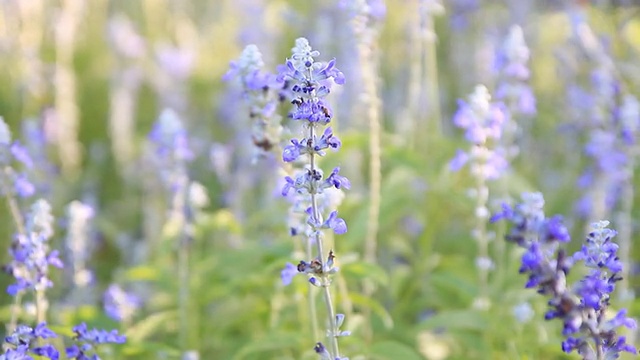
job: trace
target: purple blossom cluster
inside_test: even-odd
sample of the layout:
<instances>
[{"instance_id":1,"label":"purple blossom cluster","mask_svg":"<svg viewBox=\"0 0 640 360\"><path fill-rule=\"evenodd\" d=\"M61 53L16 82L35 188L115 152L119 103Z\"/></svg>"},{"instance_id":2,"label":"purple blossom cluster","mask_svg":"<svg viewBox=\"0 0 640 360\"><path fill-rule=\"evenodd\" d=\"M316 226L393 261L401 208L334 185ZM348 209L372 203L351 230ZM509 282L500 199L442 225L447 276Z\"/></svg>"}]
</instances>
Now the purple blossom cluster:
<instances>
[{"instance_id":1,"label":"purple blossom cluster","mask_svg":"<svg viewBox=\"0 0 640 360\"><path fill-rule=\"evenodd\" d=\"M243 99L248 108L248 114L251 121L252 132L251 136L254 147L254 158L263 157L279 145L282 129L280 122L280 117L277 113L277 106L283 98L285 82L274 74L264 71L264 64L261 53L256 45L251 44L244 49L239 59L231 63L230 69L222 78L227 81L238 80L242 88Z\"/></svg>"},{"instance_id":2,"label":"purple blossom cluster","mask_svg":"<svg viewBox=\"0 0 640 360\"><path fill-rule=\"evenodd\" d=\"M453 119L454 124L465 131L465 138L472 145L469 151L458 150L456 156L450 162L451 171L458 171L468 162L471 167L471 172L474 177L480 177L487 180L497 179L509 166L503 148L496 145L503 133L503 127L509 116L502 103L491 102L491 97L486 87L482 85L478 85L469 97L469 101L458 100L459 107Z\"/></svg>"},{"instance_id":3,"label":"purple blossom cluster","mask_svg":"<svg viewBox=\"0 0 640 360\"><path fill-rule=\"evenodd\" d=\"M339 174L341 168L337 167L326 177L318 166L318 158L324 156L327 149L339 150L341 143L330 127L322 128L330 124L333 114L330 105L325 99L333 83L340 85L345 81L343 74L335 67L335 59L325 62L319 62L314 59L319 56L319 52L312 49L307 39L298 38L292 51L292 57L286 61L286 66L279 71L278 80L288 82L294 109L288 116L301 124L302 138L291 140L291 144L283 148L283 161L290 163L303 158L308 160L307 165L293 177L287 175L281 194L286 197L293 189L295 193L294 207L303 208L306 215L306 225L302 233L308 237L308 244L314 243L317 248L317 256L309 261L301 260L298 265L288 264L280 275L284 284L290 283L296 271L308 275L310 284L323 288L329 317L328 335L331 345L328 351L321 342L317 344L315 350L324 359L347 359L339 356L337 337L349 335L339 329L345 317L341 314L335 315L328 287L331 283L330 276L339 270L334 265L334 252L330 250L325 262L322 237L322 230L331 229L336 234L344 234L347 230L346 222L337 216L337 211L326 209L320 205L332 203L330 200L322 200L324 193L333 189L338 190L349 189L351 185L347 178ZM331 211L327 217L322 216L324 211Z\"/></svg>"},{"instance_id":4,"label":"purple blossom cluster","mask_svg":"<svg viewBox=\"0 0 640 360\"><path fill-rule=\"evenodd\" d=\"M9 249L11 261L2 268L15 278L15 282L7 287L7 292L14 297L15 301L12 310L12 319L7 328L14 330L5 339L4 351L0 359L5 360L33 360L32 354L38 358L59 359L60 354L54 345L47 343L46 339L57 337L57 334L48 328L45 321L47 306L45 294L46 289L52 287L53 283L49 275L50 265L61 269L64 265L59 256L59 250L50 250L49 244L54 232L54 219L50 205L45 199L38 199L32 205L24 220L20 214L14 214L17 230ZM126 339L113 331L109 333L96 330L86 332L86 325L82 324L74 329L79 340L84 343L81 347L75 346L67 349L67 358L74 358L79 360L94 359L101 359L96 355L86 356L85 352L92 349L85 344L114 343L123 343ZM17 314L20 310L22 295L29 292L34 294L36 306L36 318L41 322L34 328L21 324L16 324ZM84 232L76 228L78 233Z\"/></svg>"},{"instance_id":5,"label":"purple blossom cluster","mask_svg":"<svg viewBox=\"0 0 640 360\"><path fill-rule=\"evenodd\" d=\"M53 360L59 359L59 352L52 344L39 344L39 340L44 340L58 337L55 333L47 327L46 323L42 322L33 328L23 325L19 325L11 334L5 337L5 343L9 346L5 346L5 350L4 354L0 355L0 360L34 360L31 355L35 355Z\"/></svg>"},{"instance_id":6,"label":"purple blossom cluster","mask_svg":"<svg viewBox=\"0 0 640 360\"><path fill-rule=\"evenodd\" d=\"M520 26L514 25L510 29L502 50L497 57L497 62L496 66L499 72L499 83L496 90L496 98L504 102L510 113L512 118L516 118L522 116L531 116L536 114L536 101L535 96L531 87L528 83L530 76L530 71L528 65L530 54L529 48L525 42L523 31Z\"/></svg>"},{"instance_id":7,"label":"purple blossom cluster","mask_svg":"<svg viewBox=\"0 0 640 360\"><path fill-rule=\"evenodd\" d=\"M618 245L611 240L616 234L615 230L607 228L609 221L602 221L592 224L592 229L581 249L572 256L568 255L558 245L570 242L570 236L559 215L547 219L543 211L544 199L540 193L524 193L521 202L514 207L503 205L503 210L492 218L492 222L503 218L512 224L511 231L506 237L507 241L516 243L525 250L521 260L520 272L529 275L525 288L536 288L539 294L549 297L549 309L545 315L546 320L556 319L562 320L565 339L562 343L562 350L569 353L575 350L585 359L616 359L622 351L636 354L636 349L626 342L625 336L619 336L616 331L619 327L636 328L636 322L626 316L627 310L621 308L613 318L607 318L606 311L610 305L610 297L615 287L615 283L621 279L622 264L617 255ZM580 262L591 271L573 287L567 286L567 275L572 267Z\"/></svg>"},{"instance_id":8,"label":"purple blossom cluster","mask_svg":"<svg viewBox=\"0 0 640 360\"><path fill-rule=\"evenodd\" d=\"M620 200L621 190L624 185L632 180L633 174L633 165L637 156L638 137L640 136L640 106L635 96L627 94L622 99L620 106L615 107L609 121L590 130L588 141L584 148L584 152L593 162L581 176L578 182L579 187L585 189L591 189L578 203L578 213L583 216L607 214L616 208Z\"/></svg>"},{"instance_id":9,"label":"purple blossom cluster","mask_svg":"<svg viewBox=\"0 0 640 360\"><path fill-rule=\"evenodd\" d=\"M126 340L125 336L119 334L117 330L108 331L99 329L89 329L85 323L81 323L73 328L76 343L66 349L67 358L81 360L98 360L102 359L95 353L96 346L103 344L123 344Z\"/></svg>"},{"instance_id":10,"label":"purple blossom cluster","mask_svg":"<svg viewBox=\"0 0 640 360\"><path fill-rule=\"evenodd\" d=\"M105 292L103 297L104 303L104 310L108 316L118 321L127 322L131 319L136 311L141 305L141 299L134 295L125 291L123 288L116 284L111 284Z\"/></svg>"},{"instance_id":11,"label":"purple blossom cluster","mask_svg":"<svg viewBox=\"0 0 640 360\"><path fill-rule=\"evenodd\" d=\"M16 195L21 198L28 198L35 194L36 189L32 182L27 178L27 171L33 167L34 163L27 150L19 140L13 140L8 126L2 117L0 118L0 193L11 196ZM18 171L16 167L12 166L15 163L20 164L24 171Z\"/></svg>"},{"instance_id":12,"label":"purple blossom cluster","mask_svg":"<svg viewBox=\"0 0 640 360\"><path fill-rule=\"evenodd\" d=\"M33 204L25 225L25 232L16 234L9 250L12 258L11 262L3 268L15 278L15 283L8 286L7 291L10 295L14 296L26 290L42 291L54 285L49 277L49 265L62 269L63 265L57 250L49 251L49 241L53 234L53 217L51 213L51 207L46 200L40 199Z\"/></svg>"},{"instance_id":13,"label":"purple blossom cluster","mask_svg":"<svg viewBox=\"0 0 640 360\"><path fill-rule=\"evenodd\" d=\"M348 230L345 221L337 216L337 211L332 211L325 221L318 210L317 196L321 195L328 188L343 189L349 189L351 185L347 178L339 174L340 167L334 168L330 175L325 178L321 169L317 168L315 156L324 156L327 148L338 150L342 143L333 133L331 127L325 128L322 135L318 138L317 134L322 127L330 123L332 116L330 105L323 100L330 92L331 83L344 84L344 76L335 66L335 58L327 63L314 61L314 57L319 56L319 52L312 50L307 40L299 37L294 48L292 58L287 60L286 66L279 75L278 79L291 81L291 91L294 97L291 102L296 108L288 115L295 120L302 120L303 138L291 140L291 144L283 149L283 161L288 162L293 162L303 155L309 158L310 164L294 178L287 176L281 194L286 197L292 189L301 201L309 201L304 211L308 215L306 223L311 229L310 237L320 236L320 229L331 229L337 234L343 234Z\"/></svg>"}]
</instances>

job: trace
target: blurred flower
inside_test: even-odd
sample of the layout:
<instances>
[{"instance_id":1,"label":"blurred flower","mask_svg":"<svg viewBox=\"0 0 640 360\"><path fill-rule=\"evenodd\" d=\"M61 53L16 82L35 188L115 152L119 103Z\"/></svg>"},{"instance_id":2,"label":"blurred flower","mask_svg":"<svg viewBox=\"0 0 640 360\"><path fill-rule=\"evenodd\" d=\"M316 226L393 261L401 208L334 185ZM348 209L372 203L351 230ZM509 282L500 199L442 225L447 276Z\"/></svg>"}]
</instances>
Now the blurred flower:
<instances>
[{"instance_id":1,"label":"blurred flower","mask_svg":"<svg viewBox=\"0 0 640 360\"><path fill-rule=\"evenodd\" d=\"M280 94L286 84L282 80L277 78L274 74L268 73L263 70L264 66L261 53L256 45L251 44L244 49L239 59L230 64L230 69L223 77L224 81L238 80L241 85L245 103L249 109L248 117L251 119L252 137L255 152L254 161L259 157L264 156L277 147L281 139L282 128L280 122L280 116L275 112L280 101Z\"/></svg>"},{"instance_id":2,"label":"blurred flower","mask_svg":"<svg viewBox=\"0 0 640 360\"><path fill-rule=\"evenodd\" d=\"M286 286L290 284L295 276L296 275L298 274L298 270L297 270L296 266L291 263L287 263L284 268L281 272L281 279L284 286Z\"/></svg>"},{"instance_id":3,"label":"blurred flower","mask_svg":"<svg viewBox=\"0 0 640 360\"><path fill-rule=\"evenodd\" d=\"M33 166L33 162L26 148L18 140L12 141L10 130L0 115L0 182L4 183L0 191L12 191L13 193L3 195L8 196L16 195L22 198L28 198L35 194L36 190L34 185L28 178L27 173ZM25 171L21 172L12 164L14 160L21 164Z\"/></svg>"},{"instance_id":4,"label":"blurred flower","mask_svg":"<svg viewBox=\"0 0 640 360\"><path fill-rule=\"evenodd\" d=\"M469 97L469 103L459 99L459 108L453 119L455 125L465 130L465 136L472 146L469 151L458 150L455 157L451 161L449 166L452 171L459 171L465 164L470 163L472 175L487 180L497 179L508 167L508 163L504 153L504 149L498 146L497 142L501 137L504 124L508 117L502 105L490 102L491 98L486 87L479 85Z\"/></svg>"},{"instance_id":5,"label":"blurred flower","mask_svg":"<svg viewBox=\"0 0 640 360\"><path fill-rule=\"evenodd\" d=\"M130 58L141 58L146 53L146 45L145 41L136 30L130 20L123 15L116 15L109 20L108 29L109 40L116 51L121 55Z\"/></svg>"},{"instance_id":6,"label":"blurred flower","mask_svg":"<svg viewBox=\"0 0 640 360\"><path fill-rule=\"evenodd\" d=\"M72 267L74 284L77 286L85 286L91 281L92 277L91 271L86 267L91 254L91 219L94 217L95 213L92 207L79 201L73 201L67 207L67 214L68 218L66 244L70 250L69 256Z\"/></svg>"},{"instance_id":7,"label":"blurred flower","mask_svg":"<svg viewBox=\"0 0 640 360\"><path fill-rule=\"evenodd\" d=\"M621 326L635 329L635 321L626 317L626 310L622 310L612 319L606 319L606 310L617 281L621 280L622 265L617 257L618 246L610 241L617 232L607 228L609 221L603 221L594 223L582 249L572 256L568 256L562 249L558 250L558 243L569 241L568 233L557 216L549 219L545 218L541 208L544 202L541 194L523 194L523 202L512 209L505 205L505 211L495 218L504 218L514 225L505 240L515 242L526 250L522 258L521 273L527 273L529 277L526 287L536 287L539 294L550 297L548 310L545 315L546 320L557 318L563 322L562 334L566 337L562 344L563 351L569 353L576 349L584 359L596 359L596 354L602 354L607 359L614 359L619 357L620 352L636 353L636 349L626 343L625 337L616 335L616 329ZM592 270L573 287L566 285L566 276L572 266L576 265L581 261Z\"/></svg>"},{"instance_id":8,"label":"blurred flower","mask_svg":"<svg viewBox=\"0 0 640 360\"><path fill-rule=\"evenodd\" d=\"M512 308L512 313L518 322L522 323L526 323L530 321L533 317L535 313L531 305L527 302L522 302Z\"/></svg>"},{"instance_id":9,"label":"blurred flower","mask_svg":"<svg viewBox=\"0 0 640 360\"><path fill-rule=\"evenodd\" d=\"M0 355L0 359L5 360L22 360L33 359L29 354L37 355L52 360L58 360L59 356L59 352L50 344L40 344L38 339L48 339L58 337L55 333L47 327L46 323L44 322L37 325L35 329L24 325L19 325L10 335L5 337L5 343L9 345L4 347L5 351L3 355Z\"/></svg>"},{"instance_id":10,"label":"blurred flower","mask_svg":"<svg viewBox=\"0 0 640 360\"><path fill-rule=\"evenodd\" d=\"M171 45L163 44L156 47L156 58L161 69L165 71L170 76L180 81L185 80L190 74L194 65L196 56L195 52L189 49L170 46Z\"/></svg>"},{"instance_id":11,"label":"blurred flower","mask_svg":"<svg viewBox=\"0 0 640 360\"><path fill-rule=\"evenodd\" d=\"M33 204L26 220L26 233L16 235L11 245L10 252L12 260L4 269L15 277L16 282L8 286L7 291L10 295L15 296L20 292L28 289L36 291L43 290L52 286L52 282L49 278L49 265L62 269L63 265L57 250L49 251L48 242L53 234L53 218L50 205L44 200L40 199Z\"/></svg>"},{"instance_id":12,"label":"blurred flower","mask_svg":"<svg viewBox=\"0 0 640 360\"><path fill-rule=\"evenodd\" d=\"M88 329L85 323L81 323L72 329L75 334L74 341L75 339L76 344L66 348L66 356L71 359L80 360L84 360L88 359L97 360L101 359L95 352L99 344L123 344L126 340L125 336L119 334L117 330L113 330L109 331L97 329Z\"/></svg>"},{"instance_id":13,"label":"blurred flower","mask_svg":"<svg viewBox=\"0 0 640 360\"><path fill-rule=\"evenodd\" d=\"M136 296L126 292L117 284L111 284L104 293L104 309L107 315L115 320L127 323L130 321L135 313L141 305L141 300Z\"/></svg>"}]
</instances>

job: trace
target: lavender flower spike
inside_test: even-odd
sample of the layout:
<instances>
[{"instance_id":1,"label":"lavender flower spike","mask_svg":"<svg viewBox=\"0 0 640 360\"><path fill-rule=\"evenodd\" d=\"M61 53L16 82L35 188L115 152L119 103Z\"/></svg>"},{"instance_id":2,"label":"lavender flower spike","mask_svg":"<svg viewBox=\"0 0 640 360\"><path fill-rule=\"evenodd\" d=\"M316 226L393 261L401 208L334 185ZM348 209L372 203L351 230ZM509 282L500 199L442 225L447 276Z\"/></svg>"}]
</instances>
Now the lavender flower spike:
<instances>
[{"instance_id":1,"label":"lavender flower spike","mask_svg":"<svg viewBox=\"0 0 640 360\"><path fill-rule=\"evenodd\" d=\"M301 158L308 161L306 168L294 177L286 176L282 196L289 196L290 190L294 188L296 198L292 201L295 209L306 209L307 220L302 229L297 226L291 228L291 234L303 234L307 236L308 254L311 258L311 245L316 244L317 255L309 261L301 260L296 268L298 272L307 274L311 285L323 288L329 327L327 331L330 347L326 348L321 342L317 343L315 349L322 359L340 359L337 336L346 336L349 332L340 332L339 328L345 317L336 317L329 288L331 284L331 275L337 272L339 268L334 266L334 252L329 250L328 257L324 251L322 230L331 228L335 234L344 234L347 230L346 222L337 216L337 211L325 208L325 204L331 203L335 196L331 194L331 189L350 189L350 181L339 173L340 168L335 168L330 175L325 178L323 172L317 165L317 158L325 155L324 150L330 147L337 151L342 144L329 127L325 128L331 121L333 114L328 102L323 99L329 94L332 84L344 84L344 76L336 67L335 59L325 62L319 62L314 59L321 54L317 51L313 50L306 39L300 37L296 42L291 59L287 60L278 77L280 81L288 80L291 85L292 103L295 107L288 117L298 121L304 135L301 139L292 139L291 144L283 149L283 161L292 162ZM293 277L293 264L288 264L280 275L285 285L291 282Z\"/></svg>"},{"instance_id":2,"label":"lavender flower spike","mask_svg":"<svg viewBox=\"0 0 640 360\"><path fill-rule=\"evenodd\" d=\"M563 323L562 334L566 337L561 346L563 351L569 353L575 350L586 360L617 359L622 351L636 354L636 348L626 343L626 338L616 333L618 327L636 328L636 322L626 316L626 309L622 309L612 318L607 318L606 312L617 281L621 280L622 265L617 256L618 245L611 241L617 233L608 227L609 221L602 221L594 223L581 250L569 257L562 248L558 250L558 244L569 241L568 233L558 217L546 218L542 210L544 202L541 194L524 194L523 198L524 202L513 208L505 206L504 211L493 219L505 219L514 225L506 240L515 242L526 250L522 258L521 273L527 273L529 278L526 287L536 287L539 294L550 297L549 309L545 315L545 320L558 319ZM573 265L581 262L591 270L585 277L572 287L566 285L566 276Z\"/></svg>"},{"instance_id":3,"label":"lavender flower spike","mask_svg":"<svg viewBox=\"0 0 640 360\"><path fill-rule=\"evenodd\" d=\"M53 236L53 217L51 213L51 208L47 201L41 199L32 205L26 224L26 234L16 234L10 250L13 260L5 267L17 280L6 289L9 294L15 296L20 292L26 290L42 291L53 285L48 276L49 265L62 268L63 264L59 258L58 250L49 251L48 241Z\"/></svg>"}]
</instances>

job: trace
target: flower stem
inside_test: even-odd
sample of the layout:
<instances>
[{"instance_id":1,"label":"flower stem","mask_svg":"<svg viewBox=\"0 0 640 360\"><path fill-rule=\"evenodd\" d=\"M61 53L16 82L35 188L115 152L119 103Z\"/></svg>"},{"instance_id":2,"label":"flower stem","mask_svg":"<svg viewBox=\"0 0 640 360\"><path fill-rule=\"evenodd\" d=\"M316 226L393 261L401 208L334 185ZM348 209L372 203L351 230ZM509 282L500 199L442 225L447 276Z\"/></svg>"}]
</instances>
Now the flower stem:
<instances>
[{"instance_id":1,"label":"flower stem","mask_svg":"<svg viewBox=\"0 0 640 360\"><path fill-rule=\"evenodd\" d=\"M332 358L339 358L339 350L336 327L336 318L329 287L330 285L329 275L323 274L321 285L323 289L323 293L327 312L329 328L328 335L331 348ZM322 267L324 270L324 253L322 237L320 231L314 231L313 240L315 240L316 247L318 254L318 260L322 263ZM312 215L314 223L317 223L320 218L320 214L316 194L312 191L311 196ZM309 157L310 159L310 171L314 174L316 170L315 157L312 152ZM314 124L309 124L309 139L314 139Z\"/></svg>"},{"instance_id":2,"label":"flower stem","mask_svg":"<svg viewBox=\"0 0 640 360\"><path fill-rule=\"evenodd\" d=\"M0 186L6 198L8 207L17 229L18 233L22 236L26 236L26 232L24 219L21 213L17 202L11 191L5 181L0 180ZM9 322L7 325L7 334L10 334L17 326L17 322L21 309L22 292L20 290L16 295L13 303L11 307L11 317ZM12 169L9 167L4 167L4 175L10 176Z\"/></svg>"},{"instance_id":3,"label":"flower stem","mask_svg":"<svg viewBox=\"0 0 640 360\"><path fill-rule=\"evenodd\" d=\"M487 206L489 191L483 170L484 164L479 164L476 170L475 179L476 177L476 206L475 211L476 223L474 231L474 236L477 243L478 251L478 256L476 264L478 268L479 282L479 296L477 306L482 309L487 309L490 305L488 295L489 297L488 284L489 258L488 239L486 225L488 211ZM484 147L484 144L476 146Z\"/></svg>"}]
</instances>

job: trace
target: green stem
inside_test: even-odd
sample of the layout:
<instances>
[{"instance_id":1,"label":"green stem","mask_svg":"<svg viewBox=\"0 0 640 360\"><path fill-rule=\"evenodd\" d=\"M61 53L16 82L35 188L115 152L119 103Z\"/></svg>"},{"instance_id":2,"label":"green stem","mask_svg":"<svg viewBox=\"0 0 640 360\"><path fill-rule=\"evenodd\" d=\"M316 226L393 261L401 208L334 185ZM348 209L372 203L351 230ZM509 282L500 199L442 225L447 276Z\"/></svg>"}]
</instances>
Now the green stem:
<instances>
[{"instance_id":1,"label":"green stem","mask_svg":"<svg viewBox=\"0 0 640 360\"><path fill-rule=\"evenodd\" d=\"M314 287L311 283L308 283L308 300L309 312L311 319L311 324L313 339L314 343L319 338L320 334L316 302L316 299ZM308 239L306 249L307 259L313 259L313 245L311 239Z\"/></svg>"},{"instance_id":2,"label":"green stem","mask_svg":"<svg viewBox=\"0 0 640 360\"><path fill-rule=\"evenodd\" d=\"M426 137L429 136L432 138L442 135L442 125L440 105L439 86L438 74L436 37L434 25L433 16L430 12L426 12L423 28L421 32L424 37L424 66L424 81L426 85L428 113L428 118L426 123L430 126L426 129L426 133L420 132L418 136Z\"/></svg>"},{"instance_id":3,"label":"green stem","mask_svg":"<svg viewBox=\"0 0 640 360\"><path fill-rule=\"evenodd\" d=\"M7 201L8 207L17 229L18 233L22 236L26 236L26 232L24 219L22 215L15 197L11 196L12 192L7 185L4 179L0 179L0 185ZM7 334L11 333L16 328L19 315L21 311L22 292L18 292L15 297L11 309L11 318L6 328L7 330ZM11 176L12 170L9 166L4 168L4 173L7 177Z\"/></svg>"},{"instance_id":4,"label":"green stem","mask_svg":"<svg viewBox=\"0 0 640 360\"><path fill-rule=\"evenodd\" d=\"M475 174L476 182L476 206L475 211L476 223L474 231L474 236L477 242L478 250L478 256L477 260L489 260L488 237L486 227L487 215L488 211L487 206L489 191L487 185L485 176L481 168L479 168ZM483 266L478 266L479 284L479 292L478 305L483 309L487 309L489 305L488 274L489 269L484 264L480 264ZM482 147L486 150L486 145L476 145ZM483 164L479 164L479 167L485 166Z\"/></svg>"},{"instance_id":5,"label":"green stem","mask_svg":"<svg viewBox=\"0 0 640 360\"><path fill-rule=\"evenodd\" d=\"M339 357L339 350L337 334L336 318L329 287L330 285L330 280L327 274L323 274L321 281L328 319L329 329L328 333L332 356L333 359ZM315 240L318 255L318 259L322 264L322 269L324 269L324 253L322 237L320 231L314 231L313 239ZM316 195L313 191L311 194L311 202L313 221L317 223L320 218L320 214ZM315 157L313 153L310 153L310 170L312 173L316 171ZM309 138L314 139L314 124L309 124Z\"/></svg>"}]
</instances>

